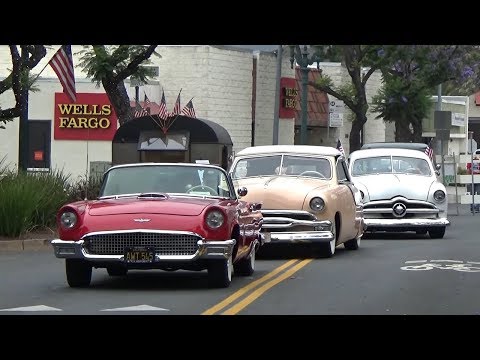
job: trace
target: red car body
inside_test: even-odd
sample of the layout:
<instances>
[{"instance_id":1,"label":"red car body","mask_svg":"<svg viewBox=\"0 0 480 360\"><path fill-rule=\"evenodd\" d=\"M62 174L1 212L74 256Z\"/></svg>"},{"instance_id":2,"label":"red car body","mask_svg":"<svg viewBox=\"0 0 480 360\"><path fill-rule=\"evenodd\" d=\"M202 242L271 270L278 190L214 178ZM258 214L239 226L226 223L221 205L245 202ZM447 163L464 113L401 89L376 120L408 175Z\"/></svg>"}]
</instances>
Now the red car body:
<instances>
[{"instance_id":1,"label":"red car body","mask_svg":"<svg viewBox=\"0 0 480 360\"><path fill-rule=\"evenodd\" d=\"M71 287L90 286L92 268L106 268L110 275L126 275L129 269L161 269L171 271L180 269L198 271L207 269L210 282L215 287L229 287L233 273L241 275L250 275L254 272L255 252L262 243L260 231L263 220L259 206L239 199L229 176L222 168L211 165L183 164L142 164L112 166L105 175L100 197L96 200L80 201L64 205L57 213L59 239L52 240L55 256L66 259L67 281ZM216 190L203 184L186 184L187 191L179 192L188 175L210 172L219 179ZM176 173L170 186L164 178L159 183L163 191L156 191L149 178L158 173L166 176ZM114 190L120 186L113 186L110 174L127 192ZM245 188L237 190L241 193L247 192ZM127 183L129 177L137 180Z\"/></svg>"}]
</instances>

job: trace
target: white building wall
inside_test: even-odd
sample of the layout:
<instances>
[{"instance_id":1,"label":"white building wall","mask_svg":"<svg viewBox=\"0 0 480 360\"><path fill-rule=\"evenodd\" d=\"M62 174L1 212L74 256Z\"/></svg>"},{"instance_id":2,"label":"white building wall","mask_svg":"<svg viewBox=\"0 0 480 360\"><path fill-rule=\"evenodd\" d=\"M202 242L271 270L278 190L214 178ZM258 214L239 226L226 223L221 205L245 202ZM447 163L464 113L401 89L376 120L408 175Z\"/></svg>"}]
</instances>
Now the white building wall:
<instances>
[{"instance_id":1,"label":"white building wall","mask_svg":"<svg viewBox=\"0 0 480 360\"><path fill-rule=\"evenodd\" d=\"M0 167L8 166L9 169L16 170L18 166L18 148L19 126L18 117L12 121L5 123L7 124L0 123L6 129L0 129L0 161L4 160ZM0 98L0 107L3 109L12 108L15 104L15 99L12 91L4 92ZM1 64L0 67L4 67Z\"/></svg>"}]
</instances>

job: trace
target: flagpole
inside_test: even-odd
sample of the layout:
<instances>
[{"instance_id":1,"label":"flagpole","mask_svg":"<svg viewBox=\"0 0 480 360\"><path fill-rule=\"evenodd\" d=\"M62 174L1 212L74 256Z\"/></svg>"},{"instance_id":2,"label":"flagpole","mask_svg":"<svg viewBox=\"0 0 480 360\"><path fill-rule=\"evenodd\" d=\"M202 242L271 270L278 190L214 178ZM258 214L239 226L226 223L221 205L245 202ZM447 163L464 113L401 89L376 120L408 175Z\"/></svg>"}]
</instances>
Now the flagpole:
<instances>
[{"instance_id":1,"label":"flagpole","mask_svg":"<svg viewBox=\"0 0 480 360\"><path fill-rule=\"evenodd\" d=\"M36 76L33 80L32 84L33 83L38 79L38 78L41 74L46 68L50 63L51 60L55 55L61 48L61 46L54 54L51 58L41 70Z\"/></svg>"},{"instance_id":2,"label":"flagpole","mask_svg":"<svg viewBox=\"0 0 480 360\"><path fill-rule=\"evenodd\" d=\"M174 121L178 118L179 115L182 115L179 113L175 118L169 125L168 128L173 125ZM187 104L192 101L194 97L193 96L189 102L187 102ZM192 105L193 107L193 104ZM183 109L182 110L183 112Z\"/></svg>"}]
</instances>

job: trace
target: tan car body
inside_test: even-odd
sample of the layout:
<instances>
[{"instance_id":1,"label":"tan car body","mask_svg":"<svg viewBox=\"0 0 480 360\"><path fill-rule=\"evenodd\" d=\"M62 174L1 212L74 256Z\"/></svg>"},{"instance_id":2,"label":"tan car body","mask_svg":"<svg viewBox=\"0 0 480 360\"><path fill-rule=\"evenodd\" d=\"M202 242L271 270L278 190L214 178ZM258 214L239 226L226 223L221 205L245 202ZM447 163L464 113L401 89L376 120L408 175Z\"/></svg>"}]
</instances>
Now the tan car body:
<instances>
[{"instance_id":1,"label":"tan car body","mask_svg":"<svg viewBox=\"0 0 480 360\"><path fill-rule=\"evenodd\" d=\"M248 191L242 200L261 204L261 209L264 219L262 228L266 241L299 243L299 242L327 244L327 254L331 249L332 256L336 245L349 242L345 247L357 248L364 231L363 208L359 191L351 183L343 155L336 149L331 147L291 145L253 146L237 153L230 169L234 184L238 188L246 187ZM265 157L282 155L282 165L287 155L290 159L301 159L315 162L320 159L323 164L330 166L330 173L327 179L310 176L299 176L299 174L268 174L269 170L264 170L265 174L257 176L239 176L236 172L237 165L248 162L248 159ZM310 201L316 197L322 198L325 204L322 211L314 211L310 206ZM342 172L339 179L338 171ZM342 182L342 173L344 178Z\"/></svg>"}]
</instances>

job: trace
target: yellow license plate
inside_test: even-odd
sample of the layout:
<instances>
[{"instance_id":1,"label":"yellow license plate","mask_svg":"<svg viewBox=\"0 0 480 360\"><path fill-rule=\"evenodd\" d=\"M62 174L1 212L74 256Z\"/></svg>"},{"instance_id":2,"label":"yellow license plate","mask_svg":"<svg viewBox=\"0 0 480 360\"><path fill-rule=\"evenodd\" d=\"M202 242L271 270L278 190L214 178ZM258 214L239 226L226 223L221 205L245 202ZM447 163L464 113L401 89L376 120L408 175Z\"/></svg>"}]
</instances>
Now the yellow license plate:
<instances>
[{"instance_id":1,"label":"yellow license plate","mask_svg":"<svg viewBox=\"0 0 480 360\"><path fill-rule=\"evenodd\" d=\"M150 248L141 248L135 247L133 248L129 248L125 249L124 260L128 263L151 263L153 262L155 257L155 253L154 249Z\"/></svg>"}]
</instances>

